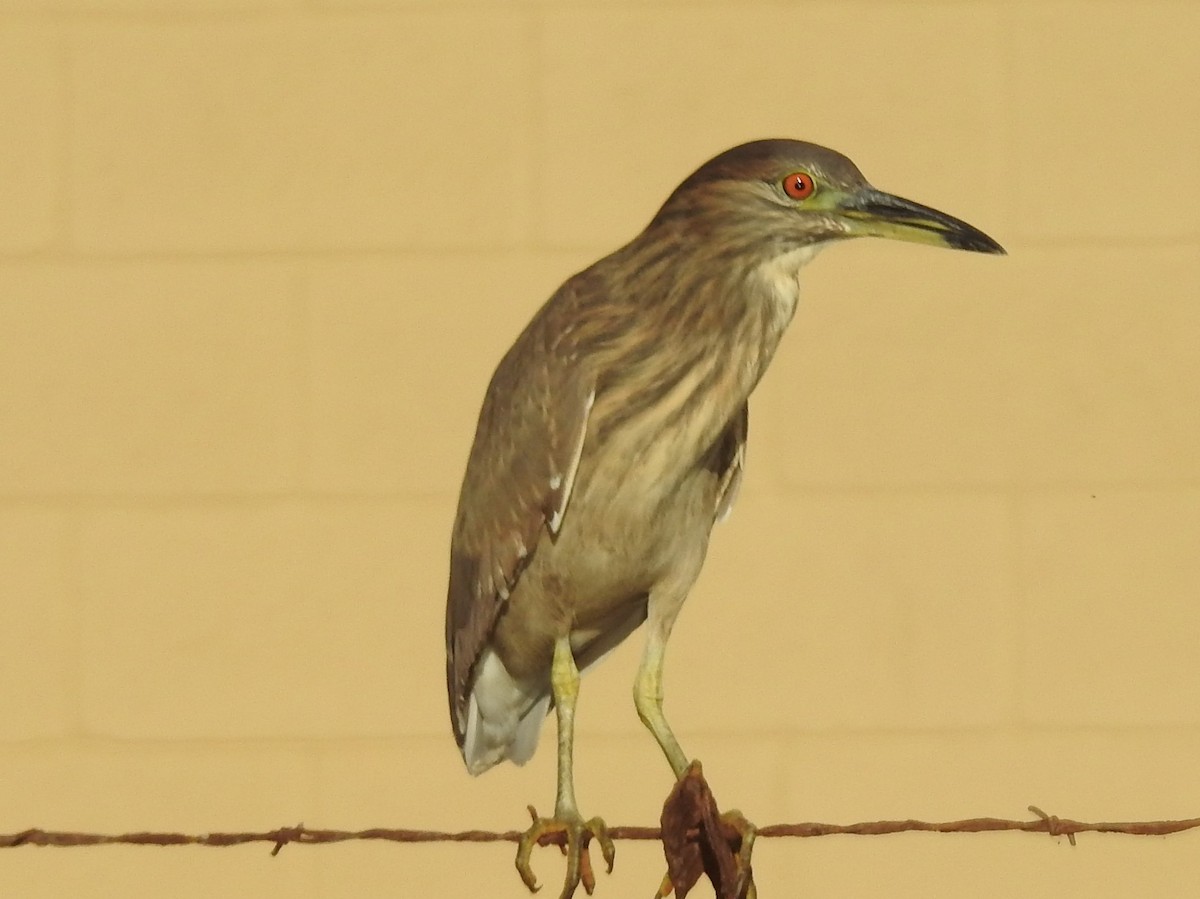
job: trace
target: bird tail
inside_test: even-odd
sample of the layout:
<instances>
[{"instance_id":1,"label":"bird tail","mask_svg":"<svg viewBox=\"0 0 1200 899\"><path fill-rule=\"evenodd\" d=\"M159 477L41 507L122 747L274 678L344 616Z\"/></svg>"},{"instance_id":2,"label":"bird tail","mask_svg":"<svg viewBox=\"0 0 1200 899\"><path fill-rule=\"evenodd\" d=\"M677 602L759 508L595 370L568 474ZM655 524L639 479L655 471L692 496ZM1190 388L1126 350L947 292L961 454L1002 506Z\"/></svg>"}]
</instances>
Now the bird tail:
<instances>
[{"instance_id":1,"label":"bird tail","mask_svg":"<svg viewBox=\"0 0 1200 899\"><path fill-rule=\"evenodd\" d=\"M468 702L465 734L461 749L467 770L477 776L505 759L521 765L531 758L536 748L542 724L550 707L551 697L548 683L526 683L513 678L491 648L485 650L478 662Z\"/></svg>"}]
</instances>

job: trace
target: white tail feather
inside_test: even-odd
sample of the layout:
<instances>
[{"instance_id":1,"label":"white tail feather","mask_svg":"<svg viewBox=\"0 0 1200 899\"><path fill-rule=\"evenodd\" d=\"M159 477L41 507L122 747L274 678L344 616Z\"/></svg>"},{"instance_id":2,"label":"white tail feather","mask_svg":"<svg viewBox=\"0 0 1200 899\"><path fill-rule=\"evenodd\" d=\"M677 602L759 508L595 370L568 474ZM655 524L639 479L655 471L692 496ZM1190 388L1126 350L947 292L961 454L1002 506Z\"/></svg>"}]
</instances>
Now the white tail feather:
<instances>
[{"instance_id":1,"label":"white tail feather","mask_svg":"<svg viewBox=\"0 0 1200 899\"><path fill-rule=\"evenodd\" d=\"M541 727L549 708L550 696L548 683L524 683L513 678L490 647L481 654L468 703L466 730L462 751L465 764L472 775L478 775L506 759L522 765L531 758L536 748Z\"/></svg>"}]
</instances>

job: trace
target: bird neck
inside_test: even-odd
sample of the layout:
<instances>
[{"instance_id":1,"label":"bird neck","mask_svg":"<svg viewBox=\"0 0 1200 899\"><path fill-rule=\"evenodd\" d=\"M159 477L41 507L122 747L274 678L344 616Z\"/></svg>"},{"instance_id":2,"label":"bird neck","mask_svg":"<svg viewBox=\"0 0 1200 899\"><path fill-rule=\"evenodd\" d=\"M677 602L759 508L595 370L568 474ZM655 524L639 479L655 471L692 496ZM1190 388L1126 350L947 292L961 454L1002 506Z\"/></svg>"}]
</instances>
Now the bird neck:
<instances>
[{"instance_id":1,"label":"bird neck","mask_svg":"<svg viewBox=\"0 0 1200 899\"><path fill-rule=\"evenodd\" d=\"M774 333L776 343L794 316L800 293L800 270L809 263L827 243L819 242L789 249L760 263L755 273L757 279L762 283L763 294L760 301L765 305L766 326L769 332Z\"/></svg>"},{"instance_id":2,"label":"bird neck","mask_svg":"<svg viewBox=\"0 0 1200 899\"><path fill-rule=\"evenodd\" d=\"M643 418L669 428L689 417L697 428L697 450L701 450L740 409L766 369L795 310L799 292L797 273L818 252L814 246L784 248L774 253L741 251L706 255L699 250L705 241L679 239L634 242L580 275L577 294L584 300L578 338L589 346L582 355L596 363L597 395L594 422L601 431L614 432Z\"/></svg>"}]
</instances>

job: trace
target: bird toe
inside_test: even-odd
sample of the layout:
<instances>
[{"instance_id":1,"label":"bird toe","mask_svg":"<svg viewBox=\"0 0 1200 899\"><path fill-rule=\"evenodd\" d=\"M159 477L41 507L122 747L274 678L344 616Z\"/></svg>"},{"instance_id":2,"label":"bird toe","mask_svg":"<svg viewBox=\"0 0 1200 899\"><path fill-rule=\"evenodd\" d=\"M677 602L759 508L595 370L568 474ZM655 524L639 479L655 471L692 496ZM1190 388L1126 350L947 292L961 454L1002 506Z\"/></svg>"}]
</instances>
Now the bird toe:
<instances>
[{"instance_id":1,"label":"bird toe","mask_svg":"<svg viewBox=\"0 0 1200 899\"><path fill-rule=\"evenodd\" d=\"M541 890L531 864L532 849L548 836L559 834L558 842L566 856L567 864L563 888L558 899L571 899L581 884L588 896L592 895L595 887L595 877L589 852L589 842L594 837L598 842L609 873L611 873L615 859L615 847L604 821L599 816L585 821L579 816L557 815L551 818L539 817L531 805L529 809L534 822L520 837L515 863L522 881L532 893Z\"/></svg>"}]
</instances>

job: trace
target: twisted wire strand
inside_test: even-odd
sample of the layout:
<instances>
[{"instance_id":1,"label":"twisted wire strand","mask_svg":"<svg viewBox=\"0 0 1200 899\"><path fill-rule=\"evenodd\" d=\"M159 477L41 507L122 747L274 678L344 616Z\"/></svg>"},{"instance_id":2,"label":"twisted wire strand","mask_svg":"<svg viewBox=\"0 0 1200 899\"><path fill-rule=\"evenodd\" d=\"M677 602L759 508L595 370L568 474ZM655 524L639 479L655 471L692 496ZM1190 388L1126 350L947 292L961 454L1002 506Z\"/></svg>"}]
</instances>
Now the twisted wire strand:
<instances>
[{"instance_id":1,"label":"twisted wire strand","mask_svg":"<svg viewBox=\"0 0 1200 899\"><path fill-rule=\"evenodd\" d=\"M482 830L446 831L398 828L372 828L357 831L311 828L300 825L259 832L223 832L192 834L168 832L135 832L108 834L45 830L37 827L0 836L0 848L36 846L65 848L104 845L147 845L164 846L185 845L224 847L261 842L271 844L273 856L288 844L321 844L368 840L404 843L461 843L518 842L523 832ZM914 819L861 822L843 825L813 822L769 825L757 828L758 838L830 836L835 834L873 836L905 832L974 833L1017 831L1065 836L1074 844L1076 834L1091 832L1133 835L1167 835L1200 828L1200 818L1129 822L1086 822L1049 815L1035 806L1028 807L1036 818L1021 820L981 817L943 822L928 822ZM618 826L608 829L613 840L661 840L663 831L659 827ZM550 833L539 840L543 845L562 844L564 837L559 833Z\"/></svg>"}]
</instances>

